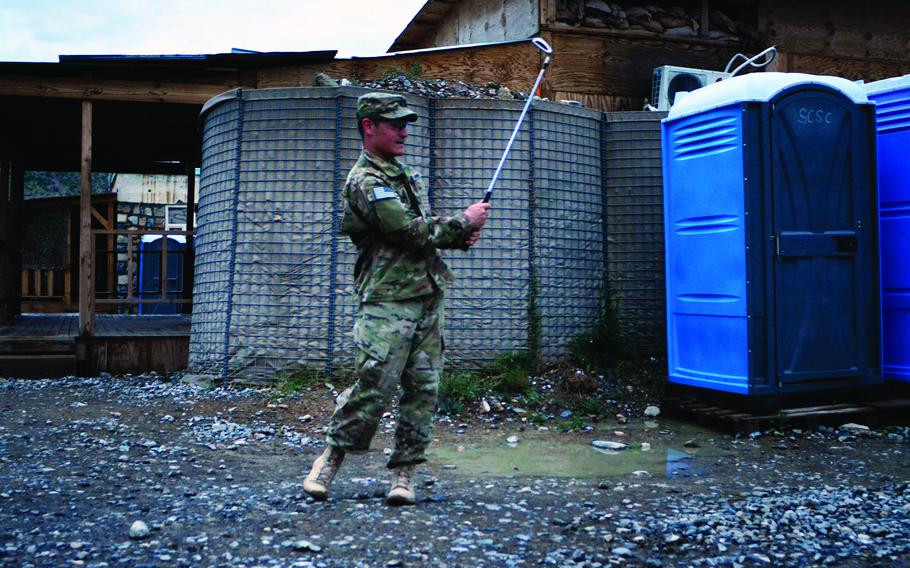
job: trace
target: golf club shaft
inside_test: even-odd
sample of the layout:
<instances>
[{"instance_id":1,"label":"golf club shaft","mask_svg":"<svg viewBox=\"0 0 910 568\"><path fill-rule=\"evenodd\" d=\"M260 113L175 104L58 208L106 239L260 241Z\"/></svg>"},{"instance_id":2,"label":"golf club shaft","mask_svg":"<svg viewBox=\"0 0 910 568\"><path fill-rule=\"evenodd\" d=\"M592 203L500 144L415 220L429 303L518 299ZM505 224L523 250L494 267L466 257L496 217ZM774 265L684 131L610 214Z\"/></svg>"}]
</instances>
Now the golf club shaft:
<instances>
[{"instance_id":1,"label":"golf club shaft","mask_svg":"<svg viewBox=\"0 0 910 568\"><path fill-rule=\"evenodd\" d=\"M492 196L493 190L509 153L521 127L523 121L533 101L534 97L541 82L550 59L551 50L547 55L530 92L526 102L504 151L494 174L486 191L483 202L489 202Z\"/></svg>"}]
</instances>

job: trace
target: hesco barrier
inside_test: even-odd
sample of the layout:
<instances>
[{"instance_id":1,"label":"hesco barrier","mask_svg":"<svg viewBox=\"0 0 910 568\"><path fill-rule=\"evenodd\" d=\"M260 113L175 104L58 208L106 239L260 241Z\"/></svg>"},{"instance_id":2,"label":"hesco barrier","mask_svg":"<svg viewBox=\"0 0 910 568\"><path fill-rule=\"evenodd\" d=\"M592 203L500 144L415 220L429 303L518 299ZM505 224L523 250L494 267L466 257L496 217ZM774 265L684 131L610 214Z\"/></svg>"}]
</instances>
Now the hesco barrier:
<instances>
[{"instance_id":1,"label":"hesco barrier","mask_svg":"<svg viewBox=\"0 0 910 568\"><path fill-rule=\"evenodd\" d=\"M666 350L666 321L662 174L661 159L660 121L667 113L641 112L605 113L606 135L604 141L604 170L606 203L607 267L609 279L609 294L622 334L646 355L662 357Z\"/></svg>"},{"instance_id":2,"label":"hesco barrier","mask_svg":"<svg viewBox=\"0 0 910 568\"><path fill-rule=\"evenodd\" d=\"M190 358L191 369L230 380L272 380L284 373L302 370L331 371L352 361L354 246L337 231L341 214L340 189L362 146L355 122L356 98L368 90L353 88L300 88L292 89L235 90L211 100L203 110L203 149L197 221L195 286ZM661 242L659 123L662 113L624 113L629 119L568 105L540 102L530 111L497 184L492 215L480 242L470 252L446 251L445 258L459 280L447 290L446 356L454 365L479 366L506 352L532 351L544 362L565 355L570 340L596 323L604 298L610 296L621 320L630 325L630 341L650 343L663 335L663 278ZM424 173L432 210L439 214L454 214L482 196L523 105L520 101L406 98L421 118L411 126L405 161ZM624 161L611 170L612 154L621 150ZM613 257L621 271L607 279ZM604 221L618 215L615 230ZM663 344L645 346L663 352ZM637 140L647 147L636 151Z\"/></svg>"}]
</instances>

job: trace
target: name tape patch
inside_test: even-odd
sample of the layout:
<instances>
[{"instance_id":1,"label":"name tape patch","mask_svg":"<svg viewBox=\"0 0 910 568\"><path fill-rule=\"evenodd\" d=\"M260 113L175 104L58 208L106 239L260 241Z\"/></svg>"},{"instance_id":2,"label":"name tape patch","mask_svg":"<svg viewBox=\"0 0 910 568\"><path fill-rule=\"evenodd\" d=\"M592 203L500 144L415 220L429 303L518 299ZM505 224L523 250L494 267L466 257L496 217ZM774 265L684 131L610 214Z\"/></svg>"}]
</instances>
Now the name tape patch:
<instances>
[{"instance_id":1,"label":"name tape patch","mask_svg":"<svg viewBox=\"0 0 910 568\"><path fill-rule=\"evenodd\" d=\"M388 199L399 198L396 192L390 188L386 187L375 187L372 191L372 201L378 201Z\"/></svg>"}]
</instances>

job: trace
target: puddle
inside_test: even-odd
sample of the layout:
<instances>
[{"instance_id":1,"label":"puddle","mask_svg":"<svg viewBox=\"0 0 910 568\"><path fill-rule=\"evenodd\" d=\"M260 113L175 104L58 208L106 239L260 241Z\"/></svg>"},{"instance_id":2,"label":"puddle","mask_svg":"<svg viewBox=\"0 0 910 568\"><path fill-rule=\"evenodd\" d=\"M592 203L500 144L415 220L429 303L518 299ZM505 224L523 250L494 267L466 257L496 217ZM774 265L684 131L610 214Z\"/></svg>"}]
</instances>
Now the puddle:
<instances>
[{"instance_id":1,"label":"puddle","mask_svg":"<svg viewBox=\"0 0 910 568\"><path fill-rule=\"evenodd\" d=\"M442 466L455 466L449 474L473 476L505 477L509 476L598 478L635 475L645 477L673 477L702 476L708 473L709 459L732 454L728 451L713 447L685 448L678 436L664 442L659 436L649 437L650 451L641 450L640 443L630 441L628 449L617 451L596 449L588 440L575 440L570 436L528 432L523 434L518 444L507 444L505 435L497 436L488 443L467 441L462 444L438 444L431 448L432 461ZM609 433L604 432L596 439L615 440Z\"/></svg>"}]
</instances>

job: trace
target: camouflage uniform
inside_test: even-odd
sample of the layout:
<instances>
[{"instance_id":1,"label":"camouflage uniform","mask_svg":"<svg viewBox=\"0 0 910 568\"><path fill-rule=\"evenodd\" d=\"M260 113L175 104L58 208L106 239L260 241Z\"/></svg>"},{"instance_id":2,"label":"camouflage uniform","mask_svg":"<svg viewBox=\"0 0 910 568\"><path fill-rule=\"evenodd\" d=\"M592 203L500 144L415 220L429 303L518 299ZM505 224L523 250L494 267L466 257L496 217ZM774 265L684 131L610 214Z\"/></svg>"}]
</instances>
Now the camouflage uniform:
<instances>
[{"instance_id":1,"label":"camouflage uniform","mask_svg":"<svg viewBox=\"0 0 910 568\"><path fill-rule=\"evenodd\" d=\"M327 434L327 443L346 452L367 451L382 415L389 405L400 381L404 393L400 401L400 417L395 436L395 448L387 466L391 468L425 462L425 449L431 440L432 420L443 362L443 292L452 276L436 250L440 248L462 248L471 230L464 216L444 217L431 216L427 208L419 174L395 160L388 162L364 151L348 175L343 194L345 208L341 231L350 237L358 250L355 272L355 289L359 303L354 328L356 383L340 395ZM417 116L405 106L405 100L402 96L373 93L358 100L358 119L370 111L375 116L392 120L414 120Z\"/></svg>"}]
</instances>

